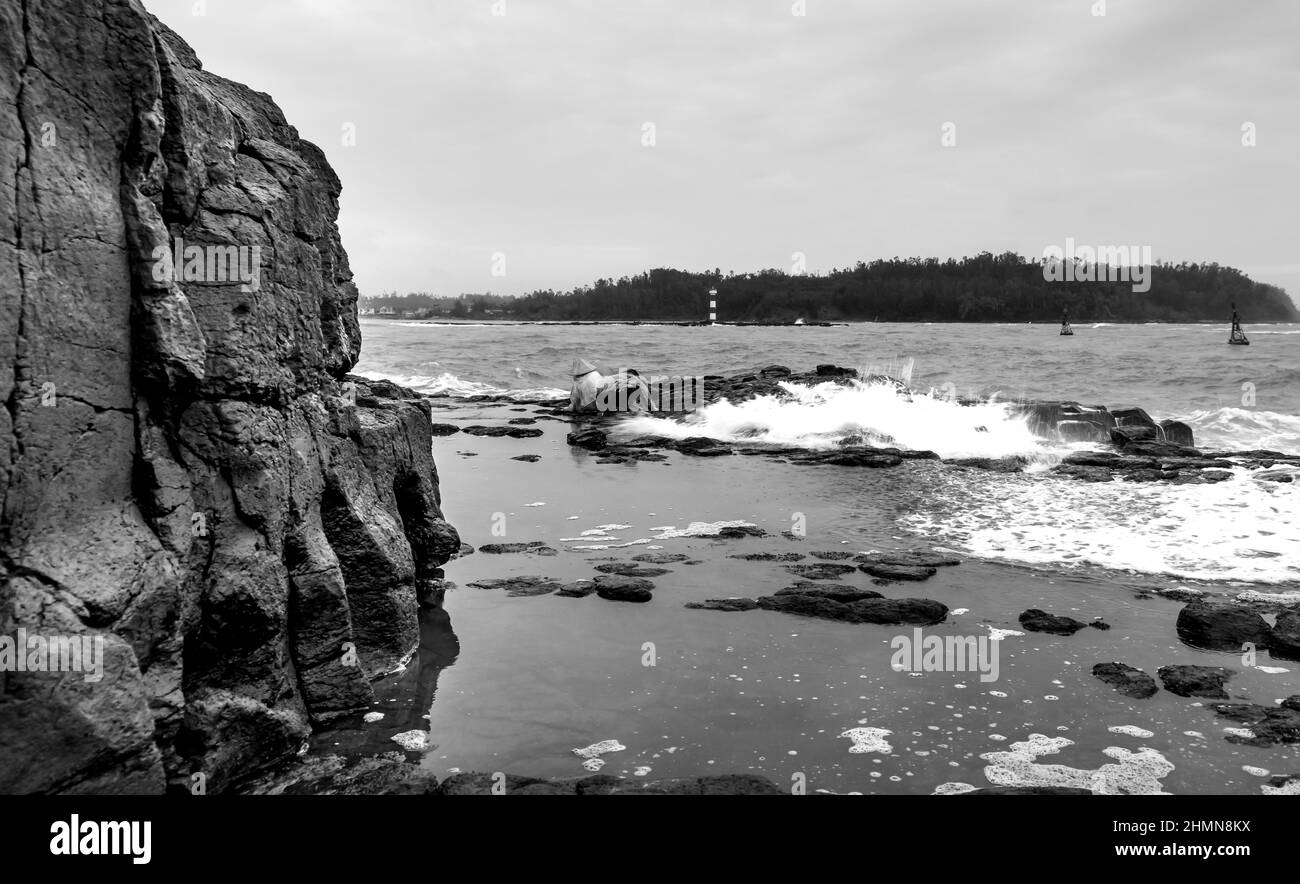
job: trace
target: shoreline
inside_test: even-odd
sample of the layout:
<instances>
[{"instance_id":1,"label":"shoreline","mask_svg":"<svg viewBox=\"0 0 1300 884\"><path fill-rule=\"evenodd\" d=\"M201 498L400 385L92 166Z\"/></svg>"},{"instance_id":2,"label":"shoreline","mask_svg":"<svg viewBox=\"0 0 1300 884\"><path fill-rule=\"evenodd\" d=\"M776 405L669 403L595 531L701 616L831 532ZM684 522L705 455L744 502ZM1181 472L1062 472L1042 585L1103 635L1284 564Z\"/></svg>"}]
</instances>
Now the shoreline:
<instances>
[{"instance_id":1,"label":"shoreline","mask_svg":"<svg viewBox=\"0 0 1300 884\"><path fill-rule=\"evenodd\" d=\"M719 326L742 327L845 327L857 325L956 325L1001 326L1038 325L1059 328L1059 320L997 320L975 321L953 320L824 320L799 322L787 321L761 321L653 320L529 320L484 318L480 319L422 318L408 318L384 315L362 314L359 318L364 321L379 320L414 324L479 326L493 325L508 326L640 326L711 327ZM1088 325L1117 326L1172 325L1194 325L1217 326L1229 324L1222 319L1182 320L1131 320L1072 318L1070 323L1077 328ZM1300 325L1300 321L1261 321L1245 323L1250 327Z\"/></svg>"},{"instance_id":2,"label":"shoreline","mask_svg":"<svg viewBox=\"0 0 1300 884\"><path fill-rule=\"evenodd\" d=\"M705 457L669 447L621 462L567 442L566 433L583 429L538 400L475 401L428 398L436 424L458 427L434 441L452 519L474 552L454 557L422 604L420 649L405 671L375 683L379 720L342 719L316 735L307 763L336 769L324 788L345 788L358 764L391 770L395 788L452 794L483 793L558 794L704 789L728 782L736 790L789 792L792 775L805 774L809 793L933 794L987 789L1006 794L1074 786L1051 783L1044 767L1057 759L1026 757L1017 776L1003 771L998 752L1030 752L1034 732L1072 743L1061 762L1097 780L1097 791L1255 794L1296 773L1289 745L1244 746L1226 738L1234 722L1216 712L1211 683L1203 700L1181 696L1183 666L1230 671L1222 699L1249 706L1296 694L1294 668L1261 646L1257 666L1245 666L1238 653L1189 645L1183 610L1212 599L1229 620L1283 611L1281 587L988 560L958 550L959 563L924 576L897 572L873 584L871 557L900 550L944 548L942 539L900 535L890 504L928 474L962 468L914 458L885 470L831 465L804 467L763 457ZM943 636L1002 636L1002 680L987 686L970 674L890 672L890 641L915 627L861 622L831 600L807 606L761 602L808 585L841 598L928 598L945 608L944 621L923 628ZM583 584L625 569L657 569L648 601L599 596ZM1152 699L1129 697L1093 673L1093 667L1118 661L1160 681ZM1136 785L1103 771L1112 747L1173 768ZM656 526L731 520L756 525L756 530L653 540ZM849 733L864 726L886 730L891 752L852 753ZM608 766L585 775L575 750L609 740L626 747L601 756ZM427 747L382 760L400 747L391 738L414 730L426 734ZM1030 628L1036 609L1065 620L1069 636ZM865 510L826 492L860 486L869 504ZM808 516L807 537L782 534L794 509ZM685 504L685 490L709 481L714 501ZM734 595L758 606L710 606L708 601ZM639 664L647 640L659 654L656 667Z\"/></svg>"}]
</instances>

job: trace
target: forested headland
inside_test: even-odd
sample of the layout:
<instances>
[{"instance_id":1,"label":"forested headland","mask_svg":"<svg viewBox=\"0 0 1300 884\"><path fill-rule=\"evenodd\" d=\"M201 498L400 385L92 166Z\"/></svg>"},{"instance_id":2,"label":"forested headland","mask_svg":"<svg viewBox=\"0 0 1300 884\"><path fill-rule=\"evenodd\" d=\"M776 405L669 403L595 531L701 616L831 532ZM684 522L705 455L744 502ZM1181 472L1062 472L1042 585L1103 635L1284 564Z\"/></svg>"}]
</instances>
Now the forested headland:
<instances>
[{"instance_id":1,"label":"forested headland","mask_svg":"<svg viewBox=\"0 0 1300 884\"><path fill-rule=\"evenodd\" d=\"M615 320L697 321L707 318L710 288L718 290L718 320L726 322L901 321L971 322L1058 321L1066 310L1073 321L1227 321L1234 301L1245 322L1300 321L1296 306L1281 288L1252 280L1239 270L1214 263L1155 263L1147 269L1150 291L1135 291L1131 281L1107 281L1107 268L1096 267L1098 281L1047 281L1042 263L1013 253L985 254L960 259L917 258L877 260L817 275L795 275L775 269L743 274L656 269L622 279L602 279L566 292L536 291L523 296L463 295L453 299L412 296L363 299L363 305L461 318L570 321Z\"/></svg>"}]
</instances>

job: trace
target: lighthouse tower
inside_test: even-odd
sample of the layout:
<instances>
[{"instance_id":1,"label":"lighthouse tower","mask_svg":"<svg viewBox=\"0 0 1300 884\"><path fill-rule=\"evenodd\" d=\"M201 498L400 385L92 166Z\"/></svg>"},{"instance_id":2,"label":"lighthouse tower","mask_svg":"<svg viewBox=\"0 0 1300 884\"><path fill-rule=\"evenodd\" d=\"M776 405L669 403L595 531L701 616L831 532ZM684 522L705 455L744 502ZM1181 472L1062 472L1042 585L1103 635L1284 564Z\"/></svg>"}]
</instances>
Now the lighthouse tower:
<instances>
[{"instance_id":1,"label":"lighthouse tower","mask_svg":"<svg viewBox=\"0 0 1300 884\"><path fill-rule=\"evenodd\" d=\"M716 309L717 311L717 289L710 289L709 293L709 324L716 324L717 318Z\"/></svg>"}]
</instances>

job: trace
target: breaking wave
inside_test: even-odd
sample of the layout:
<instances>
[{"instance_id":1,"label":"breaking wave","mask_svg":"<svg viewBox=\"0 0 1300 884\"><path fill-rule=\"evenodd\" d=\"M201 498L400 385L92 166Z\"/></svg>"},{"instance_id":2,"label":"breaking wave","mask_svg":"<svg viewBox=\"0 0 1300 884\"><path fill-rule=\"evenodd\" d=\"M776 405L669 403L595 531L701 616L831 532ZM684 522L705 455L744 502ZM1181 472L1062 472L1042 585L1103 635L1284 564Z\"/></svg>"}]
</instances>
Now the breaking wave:
<instances>
[{"instance_id":1,"label":"breaking wave","mask_svg":"<svg viewBox=\"0 0 1300 884\"><path fill-rule=\"evenodd\" d=\"M891 383L856 383L846 386L830 382L811 387L781 383L787 396L764 395L737 404L724 400L701 408L682 421L650 416L632 417L619 427L623 432L679 438L703 436L727 441L827 449L846 441L876 446L933 451L944 457L1001 457L1013 455L1035 456L1043 451L1042 442L1031 432L1025 419L1012 413L1010 405L996 402L967 406L934 395L900 395Z\"/></svg>"}]
</instances>

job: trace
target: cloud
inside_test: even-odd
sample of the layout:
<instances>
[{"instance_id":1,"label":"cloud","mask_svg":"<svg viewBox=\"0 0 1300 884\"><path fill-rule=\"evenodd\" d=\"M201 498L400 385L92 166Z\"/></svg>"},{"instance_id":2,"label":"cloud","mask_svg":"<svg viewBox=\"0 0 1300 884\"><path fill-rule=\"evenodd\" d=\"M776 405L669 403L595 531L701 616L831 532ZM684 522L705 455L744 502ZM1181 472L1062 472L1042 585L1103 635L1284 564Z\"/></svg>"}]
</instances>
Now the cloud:
<instances>
[{"instance_id":1,"label":"cloud","mask_svg":"<svg viewBox=\"0 0 1300 884\"><path fill-rule=\"evenodd\" d=\"M1300 7L1286 0L1234 4L1205 0L1159 3L1107 0L1105 17L1092 16L1092 0L1033 0L848 3L808 0L803 17L785 0L622 0L506 0L504 17L493 15L493 0L430 4L421 0L208 0L208 15L192 16L190 0L152 0L150 8L196 47L207 68L272 94L304 136L320 144L344 181L342 231L361 290L523 291L566 287L657 265L745 270L786 265L792 252L804 251L813 270L889 255L955 255L1011 249L1032 255L1070 235L1080 242L1151 245L1157 256L1272 270L1295 265L1291 218L1300 135L1293 97L1300 93L1300 58L1292 51ZM490 276L492 253L507 253L508 277ZM941 126L956 124L956 147L940 145ZM1258 130L1257 147L1240 144L1245 121ZM1263 278L1300 290L1300 273ZM356 124L356 147L341 144L343 124ZM654 124L654 146L644 146L645 123Z\"/></svg>"}]
</instances>

